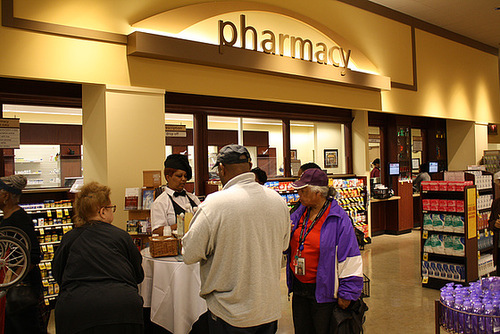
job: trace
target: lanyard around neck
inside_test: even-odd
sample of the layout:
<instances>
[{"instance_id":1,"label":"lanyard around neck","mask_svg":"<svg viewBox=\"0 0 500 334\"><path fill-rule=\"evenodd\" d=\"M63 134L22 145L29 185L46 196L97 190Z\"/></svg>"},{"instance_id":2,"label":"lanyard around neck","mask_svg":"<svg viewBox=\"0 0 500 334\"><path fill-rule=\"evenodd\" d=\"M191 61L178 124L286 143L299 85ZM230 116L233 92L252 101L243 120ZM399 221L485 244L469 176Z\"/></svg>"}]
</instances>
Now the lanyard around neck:
<instances>
[{"instance_id":1,"label":"lanyard around neck","mask_svg":"<svg viewBox=\"0 0 500 334\"><path fill-rule=\"evenodd\" d=\"M313 228L317 222L322 216L326 210L330 202L328 199L327 199L318 213L314 219L311 223L309 227L307 227L307 223L309 219L310 211L311 210L306 210L306 215L304 219L303 225L300 233L299 240L299 251L303 251L304 247L304 243L306 238Z\"/></svg>"}]
</instances>

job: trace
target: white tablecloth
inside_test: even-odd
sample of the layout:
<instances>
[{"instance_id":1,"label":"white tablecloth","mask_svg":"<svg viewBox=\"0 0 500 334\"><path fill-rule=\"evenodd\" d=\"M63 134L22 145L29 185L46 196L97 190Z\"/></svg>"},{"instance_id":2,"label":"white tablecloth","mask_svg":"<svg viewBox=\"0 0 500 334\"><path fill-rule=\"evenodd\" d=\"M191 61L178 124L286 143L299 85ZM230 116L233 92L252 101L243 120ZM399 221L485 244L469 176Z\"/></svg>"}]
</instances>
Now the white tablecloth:
<instances>
[{"instance_id":1,"label":"white tablecloth","mask_svg":"<svg viewBox=\"0 0 500 334\"><path fill-rule=\"evenodd\" d=\"M178 257L151 258L148 247L141 252L143 256L143 267L145 275L144 281L139 286L139 292L144 300L144 307L151 307L151 321L159 325L175 334L188 334L193 324L207 309L205 300L199 296L201 282L200 277L199 264L187 265L179 261Z\"/></svg>"}]
</instances>

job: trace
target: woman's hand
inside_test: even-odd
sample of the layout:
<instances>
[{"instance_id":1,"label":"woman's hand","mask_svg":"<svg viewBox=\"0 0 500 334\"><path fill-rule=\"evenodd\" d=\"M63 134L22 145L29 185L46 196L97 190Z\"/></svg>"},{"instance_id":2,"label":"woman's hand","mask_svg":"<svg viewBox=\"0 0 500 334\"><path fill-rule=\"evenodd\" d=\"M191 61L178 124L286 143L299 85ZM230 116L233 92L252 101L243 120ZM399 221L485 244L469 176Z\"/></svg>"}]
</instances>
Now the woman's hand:
<instances>
[{"instance_id":1,"label":"woman's hand","mask_svg":"<svg viewBox=\"0 0 500 334\"><path fill-rule=\"evenodd\" d=\"M349 306L351 302L350 300L346 300L339 297L337 301L339 306L341 307L339 308L345 309Z\"/></svg>"}]
</instances>

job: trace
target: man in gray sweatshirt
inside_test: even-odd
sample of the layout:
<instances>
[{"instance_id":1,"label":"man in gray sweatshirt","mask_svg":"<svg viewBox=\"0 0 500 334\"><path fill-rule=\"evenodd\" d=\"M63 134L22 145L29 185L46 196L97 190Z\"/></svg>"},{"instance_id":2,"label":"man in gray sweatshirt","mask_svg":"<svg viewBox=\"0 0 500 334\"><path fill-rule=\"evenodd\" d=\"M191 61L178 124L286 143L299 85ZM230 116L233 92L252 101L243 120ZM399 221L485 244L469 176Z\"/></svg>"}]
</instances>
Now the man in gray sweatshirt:
<instances>
[{"instance_id":1,"label":"man in gray sweatshirt","mask_svg":"<svg viewBox=\"0 0 500 334\"><path fill-rule=\"evenodd\" d=\"M182 240L184 263L189 264L200 262L201 286L200 294L207 302L210 333L263 333L275 333L277 329L277 319L281 317L280 274L282 254L289 246L290 220L288 208L281 196L274 191L258 184L251 170L250 154L244 146L232 144L222 148L217 157L218 174L224 186L223 190L209 195L199 207L193 219L189 230Z\"/></svg>"}]
</instances>

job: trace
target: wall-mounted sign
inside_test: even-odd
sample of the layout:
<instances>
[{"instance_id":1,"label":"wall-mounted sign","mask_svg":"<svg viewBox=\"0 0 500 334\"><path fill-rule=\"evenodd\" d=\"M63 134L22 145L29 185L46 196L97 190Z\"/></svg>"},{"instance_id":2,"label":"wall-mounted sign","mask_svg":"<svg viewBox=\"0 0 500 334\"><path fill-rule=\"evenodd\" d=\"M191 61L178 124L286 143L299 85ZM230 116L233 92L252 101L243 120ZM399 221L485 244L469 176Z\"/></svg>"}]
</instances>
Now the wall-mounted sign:
<instances>
[{"instance_id":1,"label":"wall-mounted sign","mask_svg":"<svg viewBox=\"0 0 500 334\"><path fill-rule=\"evenodd\" d=\"M380 90L391 90L390 78L375 74L373 66L360 51L349 46L345 47L330 38L334 33L327 35L320 29L300 21L295 17L273 12L249 11L239 13L232 11L224 13L222 7L226 4L216 4L214 8L205 8L205 12L198 9L193 17L199 19L188 18L188 9L182 8L183 22L188 21L191 26L182 25L174 11L166 11L132 25L137 30L128 36L127 55L175 61L290 77L332 83L337 83L364 88ZM164 22L174 22L183 28L171 28L177 33L171 33L161 29L169 25ZM369 69L360 68L364 63Z\"/></svg>"},{"instance_id":2,"label":"wall-mounted sign","mask_svg":"<svg viewBox=\"0 0 500 334\"><path fill-rule=\"evenodd\" d=\"M20 123L19 119L12 119L2 118L0 121L0 148L4 149L5 148L13 148L18 149L20 146Z\"/></svg>"},{"instance_id":3,"label":"wall-mounted sign","mask_svg":"<svg viewBox=\"0 0 500 334\"><path fill-rule=\"evenodd\" d=\"M166 124L165 127L165 133L166 137L186 137L187 135L186 125L170 125Z\"/></svg>"}]
</instances>

